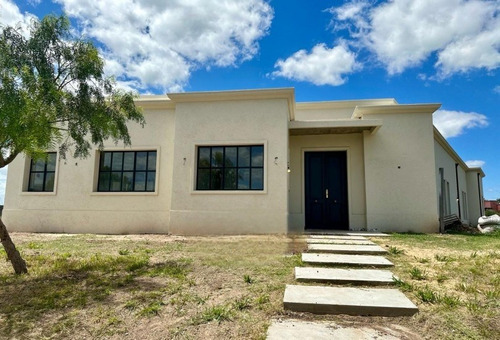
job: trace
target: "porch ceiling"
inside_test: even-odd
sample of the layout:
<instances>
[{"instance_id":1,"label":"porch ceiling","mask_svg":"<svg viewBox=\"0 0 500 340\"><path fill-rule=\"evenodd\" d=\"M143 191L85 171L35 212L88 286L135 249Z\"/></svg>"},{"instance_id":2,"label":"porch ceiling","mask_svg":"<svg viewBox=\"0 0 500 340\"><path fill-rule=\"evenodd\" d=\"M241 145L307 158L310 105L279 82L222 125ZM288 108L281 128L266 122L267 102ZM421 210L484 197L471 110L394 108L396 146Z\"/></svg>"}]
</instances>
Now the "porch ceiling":
<instances>
[{"instance_id":1,"label":"porch ceiling","mask_svg":"<svg viewBox=\"0 0 500 340\"><path fill-rule=\"evenodd\" d=\"M334 134L345 134L360 133L364 131L369 131L372 133L376 132L382 125L382 120L378 119L374 119L370 120L366 119L348 119L344 120L316 121L289 121L289 131L290 135L311 135Z\"/></svg>"}]
</instances>

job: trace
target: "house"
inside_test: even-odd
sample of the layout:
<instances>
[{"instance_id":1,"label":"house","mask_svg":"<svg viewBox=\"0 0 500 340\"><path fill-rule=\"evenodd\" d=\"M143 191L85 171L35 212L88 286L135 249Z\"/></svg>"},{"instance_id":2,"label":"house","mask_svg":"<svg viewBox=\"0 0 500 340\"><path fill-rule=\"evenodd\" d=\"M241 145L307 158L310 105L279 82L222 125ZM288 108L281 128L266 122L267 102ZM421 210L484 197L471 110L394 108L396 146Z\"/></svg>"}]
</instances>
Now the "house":
<instances>
[{"instance_id":1,"label":"house","mask_svg":"<svg viewBox=\"0 0 500 340\"><path fill-rule=\"evenodd\" d=\"M465 223L473 223L483 214L482 181L484 174L480 168L469 168L433 126L432 115L441 105L437 104L399 104L393 99L360 100L296 103L293 88L234 91L175 93L164 96L141 96L136 103L144 110L147 126L130 125L132 148L109 144L86 159L59 159L56 152L48 153L45 160L33 161L27 157L18 157L9 167L5 200L4 219L11 231L120 234L127 233L216 234L291 233L320 229L438 232L440 217L455 214Z\"/></svg>"},{"instance_id":2,"label":"house","mask_svg":"<svg viewBox=\"0 0 500 340\"><path fill-rule=\"evenodd\" d=\"M489 209L495 211L499 211L500 213L500 204L498 201L494 200L484 200L484 205L485 209Z\"/></svg>"}]
</instances>

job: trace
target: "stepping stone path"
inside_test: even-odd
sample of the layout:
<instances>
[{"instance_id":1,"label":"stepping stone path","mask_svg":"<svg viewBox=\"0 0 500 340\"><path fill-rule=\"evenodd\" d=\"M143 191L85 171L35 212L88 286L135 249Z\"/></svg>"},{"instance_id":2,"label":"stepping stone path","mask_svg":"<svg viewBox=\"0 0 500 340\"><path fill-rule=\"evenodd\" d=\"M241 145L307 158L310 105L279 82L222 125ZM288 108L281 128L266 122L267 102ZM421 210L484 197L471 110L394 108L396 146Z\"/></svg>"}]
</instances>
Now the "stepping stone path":
<instances>
[{"instance_id":1,"label":"stepping stone path","mask_svg":"<svg viewBox=\"0 0 500 340\"><path fill-rule=\"evenodd\" d=\"M393 274L388 270L374 269L374 267L392 267L392 263L384 257L376 254L387 254L386 250L368 240L365 236L379 237L388 235L378 233L374 234L366 233L347 233L343 235L308 235L306 241L308 245L308 252L302 254L302 262L310 264L322 265L322 267L295 267L295 277L297 281L307 283L311 282L335 284L337 286L327 285L286 285L284 297L284 308L298 312L307 312L317 314L345 314L359 316L411 316L418 312L418 308L401 292L397 289L387 287L381 288L368 288L362 286L386 285L393 284ZM313 329L322 328L321 324L294 320L293 324L298 333L294 336L289 324L281 336L279 331L284 329L281 321L273 321L268 332L268 339L285 339L304 338L300 334L307 334L307 328ZM331 335L329 336L315 338L319 339L329 339ZM353 287L360 284L362 287ZM303 332L299 334L299 329Z\"/></svg>"}]
</instances>

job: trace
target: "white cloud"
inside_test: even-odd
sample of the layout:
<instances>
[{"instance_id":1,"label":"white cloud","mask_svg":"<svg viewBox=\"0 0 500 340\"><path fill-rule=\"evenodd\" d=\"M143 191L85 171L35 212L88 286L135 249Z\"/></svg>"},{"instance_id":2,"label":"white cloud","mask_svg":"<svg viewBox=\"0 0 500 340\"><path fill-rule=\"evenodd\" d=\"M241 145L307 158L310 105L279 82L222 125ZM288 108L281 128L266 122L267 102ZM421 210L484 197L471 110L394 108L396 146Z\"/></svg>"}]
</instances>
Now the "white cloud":
<instances>
[{"instance_id":1,"label":"white cloud","mask_svg":"<svg viewBox=\"0 0 500 340\"><path fill-rule=\"evenodd\" d=\"M458 136L464 133L466 129L469 129L479 127L485 127L489 124L486 116L485 115L473 112L452 111L446 110L438 110L433 115L433 122L436 127L445 138L454 137Z\"/></svg>"},{"instance_id":2,"label":"white cloud","mask_svg":"<svg viewBox=\"0 0 500 340\"><path fill-rule=\"evenodd\" d=\"M0 168L0 204L4 205L4 200L6 184L7 174L8 166L7 166L3 168Z\"/></svg>"},{"instance_id":3,"label":"white cloud","mask_svg":"<svg viewBox=\"0 0 500 340\"><path fill-rule=\"evenodd\" d=\"M350 51L346 44L342 42L340 44L330 49L324 44L319 44L313 47L310 53L305 50L299 50L291 56L284 60L280 59L276 62L275 66L278 70L274 71L272 75L300 81L307 81L317 85L329 85L336 86L341 85L346 82L347 78L345 76L360 68L360 66L356 61L356 54Z\"/></svg>"},{"instance_id":4,"label":"white cloud","mask_svg":"<svg viewBox=\"0 0 500 340\"><path fill-rule=\"evenodd\" d=\"M390 74L402 73L407 68L419 65L435 54L437 58L435 66L439 76L445 77L458 72L465 72L475 68L494 69L500 67L500 2L484 0L469 1L465 0L394 0L377 5L371 5L363 1L351 2L337 8L328 9L335 16L332 25L337 28L348 28L356 42L372 51L385 66Z\"/></svg>"},{"instance_id":5,"label":"white cloud","mask_svg":"<svg viewBox=\"0 0 500 340\"><path fill-rule=\"evenodd\" d=\"M470 160L465 162L468 167L470 168L483 167L485 165L485 161L479 160Z\"/></svg>"},{"instance_id":6,"label":"white cloud","mask_svg":"<svg viewBox=\"0 0 500 340\"><path fill-rule=\"evenodd\" d=\"M500 85L496 85L498 86L494 87L493 91L496 93L500 94Z\"/></svg>"},{"instance_id":7,"label":"white cloud","mask_svg":"<svg viewBox=\"0 0 500 340\"><path fill-rule=\"evenodd\" d=\"M120 84L142 90L152 86L162 91L182 90L195 68L217 66L221 67L236 66L241 62L253 58L259 51L258 40L267 34L273 17L273 10L265 0L245 0L230 2L214 0L165 1L159 0L117 0L111 1L89 0L56 0L70 17L77 19L83 34L97 40L104 45L103 52L106 62L106 73L115 75Z\"/></svg>"},{"instance_id":8,"label":"white cloud","mask_svg":"<svg viewBox=\"0 0 500 340\"><path fill-rule=\"evenodd\" d=\"M10 0L0 0L0 32L3 26L7 26L20 27L26 35L27 33L26 29L29 25L30 21L36 17L29 13L21 13L17 5Z\"/></svg>"}]
</instances>

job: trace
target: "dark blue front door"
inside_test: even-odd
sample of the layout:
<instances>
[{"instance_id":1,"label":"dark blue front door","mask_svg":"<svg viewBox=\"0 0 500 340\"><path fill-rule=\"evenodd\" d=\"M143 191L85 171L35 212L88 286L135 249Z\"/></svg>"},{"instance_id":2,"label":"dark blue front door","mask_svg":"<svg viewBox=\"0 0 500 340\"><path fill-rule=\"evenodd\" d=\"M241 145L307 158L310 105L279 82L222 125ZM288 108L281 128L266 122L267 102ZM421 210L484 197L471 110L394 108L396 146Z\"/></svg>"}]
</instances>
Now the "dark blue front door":
<instances>
[{"instance_id":1,"label":"dark blue front door","mask_svg":"<svg viewBox=\"0 0 500 340\"><path fill-rule=\"evenodd\" d=\"M331 151L327 152L305 152L305 189L306 229L319 229L348 230L348 206L347 183L347 155L346 151Z\"/></svg>"}]
</instances>

